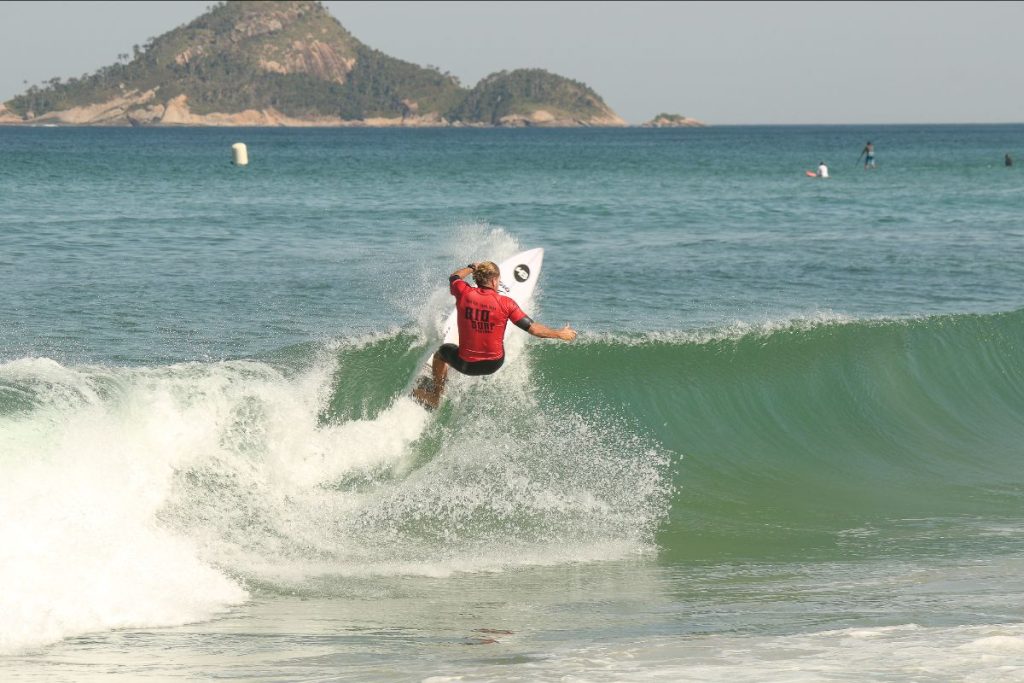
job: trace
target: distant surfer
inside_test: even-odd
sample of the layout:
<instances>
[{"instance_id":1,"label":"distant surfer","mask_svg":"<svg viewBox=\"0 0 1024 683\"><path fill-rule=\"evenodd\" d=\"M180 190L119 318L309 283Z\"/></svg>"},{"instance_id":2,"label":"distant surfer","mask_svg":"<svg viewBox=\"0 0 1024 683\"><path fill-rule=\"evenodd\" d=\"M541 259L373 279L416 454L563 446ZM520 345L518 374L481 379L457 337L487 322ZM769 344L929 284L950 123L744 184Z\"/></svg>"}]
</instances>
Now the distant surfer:
<instances>
[{"instance_id":1,"label":"distant surfer","mask_svg":"<svg viewBox=\"0 0 1024 683\"><path fill-rule=\"evenodd\" d=\"M1004 165L1007 167L1012 167L1013 165L1013 161L1009 153L1006 153L1004 157Z\"/></svg>"},{"instance_id":2,"label":"distant surfer","mask_svg":"<svg viewBox=\"0 0 1024 683\"><path fill-rule=\"evenodd\" d=\"M827 166L824 161L821 161L817 169L816 176L819 178L829 178L829 171Z\"/></svg>"},{"instance_id":3,"label":"distant surfer","mask_svg":"<svg viewBox=\"0 0 1024 683\"><path fill-rule=\"evenodd\" d=\"M504 363L504 334L508 320L535 337L559 339L570 343L578 335L568 324L560 330L553 329L534 321L524 313L513 299L498 292L501 271L495 263L486 261L459 268L449 276L450 290L456 301L459 344L442 344L432 358L432 383L414 388L413 397L428 407L437 407L446 381L449 366L463 374L473 376L488 375L497 371ZM462 279L471 274L478 287L472 287Z\"/></svg>"},{"instance_id":4,"label":"distant surfer","mask_svg":"<svg viewBox=\"0 0 1024 683\"><path fill-rule=\"evenodd\" d=\"M872 168L872 169L876 168L874 149L872 142L868 141L865 146L860 155L864 157L864 169Z\"/></svg>"}]
</instances>

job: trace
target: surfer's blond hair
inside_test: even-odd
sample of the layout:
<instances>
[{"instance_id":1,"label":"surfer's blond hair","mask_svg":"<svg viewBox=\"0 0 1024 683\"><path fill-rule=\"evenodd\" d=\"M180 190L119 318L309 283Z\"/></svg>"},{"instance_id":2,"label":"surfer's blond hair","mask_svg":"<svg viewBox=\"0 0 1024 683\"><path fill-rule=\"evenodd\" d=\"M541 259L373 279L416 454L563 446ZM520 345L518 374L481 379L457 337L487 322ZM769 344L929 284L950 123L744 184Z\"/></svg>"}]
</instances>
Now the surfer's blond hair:
<instances>
[{"instance_id":1,"label":"surfer's blond hair","mask_svg":"<svg viewBox=\"0 0 1024 683\"><path fill-rule=\"evenodd\" d=\"M474 280L479 287L491 281L500 278L500 271L497 265L491 261L485 261L476 263L472 273Z\"/></svg>"}]
</instances>

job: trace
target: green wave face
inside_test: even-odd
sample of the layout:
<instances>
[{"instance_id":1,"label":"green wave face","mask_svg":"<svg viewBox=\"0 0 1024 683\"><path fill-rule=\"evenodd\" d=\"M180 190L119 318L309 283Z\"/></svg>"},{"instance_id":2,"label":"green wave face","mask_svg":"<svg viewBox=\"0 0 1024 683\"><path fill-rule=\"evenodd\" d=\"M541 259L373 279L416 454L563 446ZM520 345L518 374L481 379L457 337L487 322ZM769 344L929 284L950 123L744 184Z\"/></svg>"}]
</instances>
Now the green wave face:
<instances>
[{"instance_id":1,"label":"green wave face","mask_svg":"<svg viewBox=\"0 0 1024 683\"><path fill-rule=\"evenodd\" d=\"M1020 465L1024 441L1024 311L990 316L965 315L913 320L794 325L771 331L722 336L708 340L606 340L574 347L537 347L537 370L548 386L583 404L614 406L677 455L672 512L659 537L666 559L783 555L795 551L844 552L844 536L858 529L905 524L907 519L995 515L1018 516L1024 483Z\"/></svg>"}]
</instances>

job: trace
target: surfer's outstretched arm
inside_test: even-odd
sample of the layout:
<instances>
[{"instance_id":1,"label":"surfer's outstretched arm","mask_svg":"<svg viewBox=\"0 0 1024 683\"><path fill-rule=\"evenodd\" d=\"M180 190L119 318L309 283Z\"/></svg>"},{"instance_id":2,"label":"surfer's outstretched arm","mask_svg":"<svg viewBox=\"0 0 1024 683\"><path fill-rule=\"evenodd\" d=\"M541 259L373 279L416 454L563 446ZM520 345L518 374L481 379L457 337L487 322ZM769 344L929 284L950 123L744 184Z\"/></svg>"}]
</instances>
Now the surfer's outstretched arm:
<instances>
[{"instance_id":1,"label":"surfer's outstretched arm","mask_svg":"<svg viewBox=\"0 0 1024 683\"><path fill-rule=\"evenodd\" d=\"M576 331L567 324L561 329L554 329L537 322L534 322L525 330L532 335L541 338L559 339L563 341L570 342L574 340L577 335Z\"/></svg>"}]
</instances>

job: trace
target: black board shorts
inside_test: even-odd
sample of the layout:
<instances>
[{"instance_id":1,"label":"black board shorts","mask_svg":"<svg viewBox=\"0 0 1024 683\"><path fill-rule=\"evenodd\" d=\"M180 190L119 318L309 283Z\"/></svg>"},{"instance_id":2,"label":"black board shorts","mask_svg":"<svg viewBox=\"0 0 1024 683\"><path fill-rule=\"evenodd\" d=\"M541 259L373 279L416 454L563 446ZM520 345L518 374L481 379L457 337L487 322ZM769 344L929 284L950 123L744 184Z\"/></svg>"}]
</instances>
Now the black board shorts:
<instances>
[{"instance_id":1,"label":"black board shorts","mask_svg":"<svg viewBox=\"0 0 1024 683\"><path fill-rule=\"evenodd\" d=\"M504 356L498 359L482 361L470 362L463 359L458 355L458 346L454 344L444 344L437 350L441 357L453 368L463 374L473 376L488 375L497 371L504 364Z\"/></svg>"}]
</instances>

